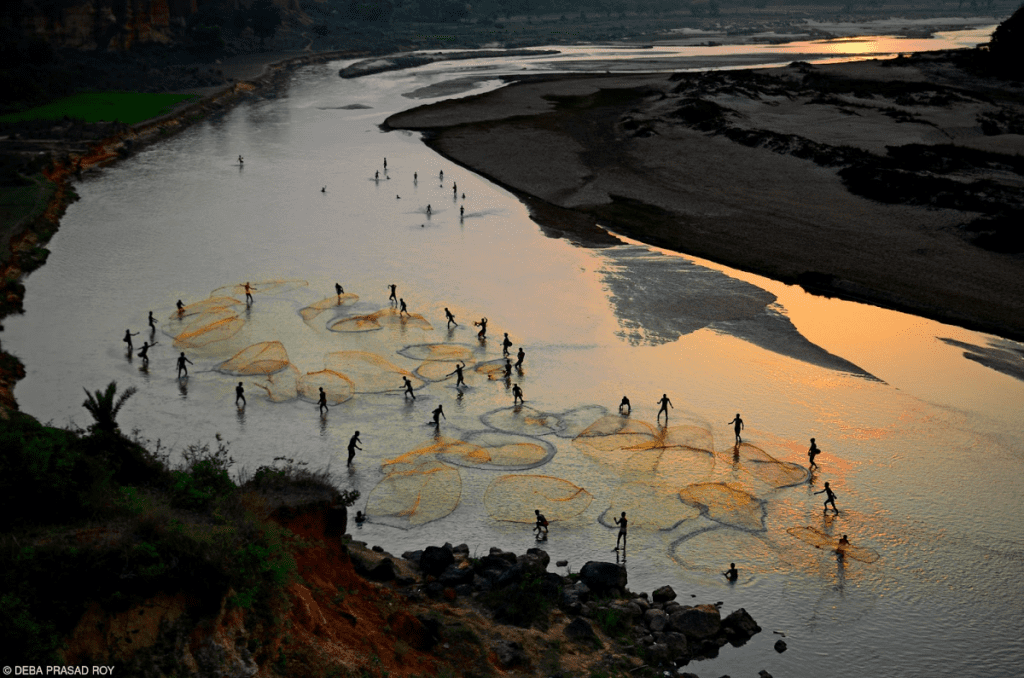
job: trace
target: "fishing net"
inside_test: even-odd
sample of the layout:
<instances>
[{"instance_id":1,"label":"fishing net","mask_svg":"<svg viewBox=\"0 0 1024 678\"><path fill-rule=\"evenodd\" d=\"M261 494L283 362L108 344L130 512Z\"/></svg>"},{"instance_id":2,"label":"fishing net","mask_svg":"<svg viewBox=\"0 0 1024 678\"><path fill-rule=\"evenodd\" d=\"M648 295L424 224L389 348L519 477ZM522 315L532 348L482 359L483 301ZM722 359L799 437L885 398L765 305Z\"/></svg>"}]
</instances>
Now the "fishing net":
<instances>
[{"instance_id":1,"label":"fishing net","mask_svg":"<svg viewBox=\"0 0 1024 678\"><path fill-rule=\"evenodd\" d=\"M753 532L764 531L765 502L742 490L724 483L708 482L689 485L679 492L679 497L684 503L697 508L708 518L722 524Z\"/></svg>"},{"instance_id":2,"label":"fishing net","mask_svg":"<svg viewBox=\"0 0 1024 678\"><path fill-rule=\"evenodd\" d=\"M304 280L292 279L274 280L250 281L250 287L252 295L274 295L288 292L301 287L308 287L308 282ZM238 283L217 288L212 292L211 296L233 295L243 297L245 293L245 283Z\"/></svg>"},{"instance_id":3,"label":"fishing net","mask_svg":"<svg viewBox=\"0 0 1024 678\"><path fill-rule=\"evenodd\" d=\"M176 348L198 348L216 342L225 340L235 335L244 326L245 322L235 311L225 308L217 310L212 310L195 315L175 334L173 345Z\"/></svg>"},{"instance_id":4,"label":"fishing net","mask_svg":"<svg viewBox=\"0 0 1024 678\"><path fill-rule=\"evenodd\" d=\"M608 414L608 410L603 406L595 405L588 405L565 411L557 414L557 426L556 435L563 438L575 438L594 422L600 418Z\"/></svg>"},{"instance_id":5,"label":"fishing net","mask_svg":"<svg viewBox=\"0 0 1024 678\"><path fill-rule=\"evenodd\" d=\"M408 470L391 472L372 489L367 500L366 514L375 521L406 529L424 524L447 516L458 506L461 496L461 478L458 470L436 461L426 460Z\"/></svg>"},{"instance_id":6,"label":"fishing net","mask_svg":"<svg viewBox=\"0 0 1024 678\"><path fill-rule=\"evenodd\" d=\"M784 552L775 545L758 534L737 530L718 528L703 531L689 535L674 543L671 548L671 556L684 570L704 572L717 578L724 584L726 580L722 574L729 568L730 562L735 562L739 571L741 582L750 582L755 575L787 571L791 565Z\"/></svg>"},{"instance_id":7,"label":"fishing net","mask_svg":"<svg viewBox=\"0 0 1024 678\"><path fill-rule=\"evenodd\" d=\"M322 387L326 395L326 399L329 404L338 404L348 400L354 395L354 384L347 376L329 369L308 373L299 377L296 386L298 395L304 399L319 403L319 391Z\"/></svg>"},{"instance_id":8,"label":"fishing net","mask_svg":"<svg viewBox=\"0 0 1024 678\"><path fill-rule=\"evenodd\" d=\"M360 332L376 330L386 327L395 327L404 329L415 328L427 331L434 329L422 315L414 314L402 314L394 308L386 308L371 314L350 317L341 319L329 326L330 331L343 332Z\"/></svg>"},{"instance_id":9,"label":"fishing net","mask_svg":"<svg viewBox=\"0 0 1024 678\"><path fill-rule=\"evenodd\" d=\"M810 474L807 469L795 463L779 461L762 449L747 443L741 443L725 455L734 465L739 470L748 473L767 485L777 488L787 487L804 483Z\"/></svg>"},{"instance_id":10,"label":"fishing net","mask_svg":"<svg viewBox=\"0 0 1024 678\"><path fill-rule=\"evenodd\" d=\"M355 294L344 293L344 294L329 297L303 308L299 312L302 318L307 321L311 321L325 311L358 301L359 296Z\"/></svg>"},{"instance_id":11,"label":"fishing net","mask_svg":"<svg viewBox=\"0 0 1024 678\"><path fill-rule=\"evenodd\" d=\"M444 361L450 363L455 363L461 361L469 363L473 355L473 347L457 344L419 344L404 347L398 351L399 355L415 360L428 361Z\"/></svg>"},{"instance_id":12,"label":"fishing net","mask_svg":"<svg viewBox=\"0 0 1024 678\"><path fill-rule=\"evenodd\" d=\"M535 475L506 475L495 479L484 493L483 502L490 516L497 520L525 523L533 523L536 518L534 510L539 509L549 521L564 520L577 516L587 509L594 497L584 489L564 480L555 477Z\"/></svg>"},{"instance_id":13,"label":"fishing net","mask_svg":"<svg viewBox=\"0 0 1024 678\"><path fill-rule=\"evenodd\" d=\"M866 547L850 544L842 546L838 545L838 538L829 535L815 528L807 526L808 527L794 527L787 529L787 533L794 537L819 549L825 549L841 553L846 557L866 563L872 563L878 560L880 556L875 550Z\"/></svg>"},{"instance_id":14,"label":"fishing net","mask_svg":"<svg viewBox=\"0 0 1024 678\"><path fill-rule=\"evenodd\" d=\"M390 391L401 391L404 387L403 376L410 378L414 388L421 387L425 383L410 372L391 363L382 357L372 353L357 351L343 351L327 354L325 368L345 376L354 383L354 393L382 393Z\"/></svg>"},{"instance_id":15,"label":"fishing net","mask_svg":"<svg viewBox=\"0 0 1024 678\"><path fill-rule=\"evenodd\" d=\"M218 369L223 372L240 375L271 374L289 366L289 359L283 344L277 341L256 343L244 349L220 365Z\"/></svg>"},{"instance_id":16,"label":"fishing net","mask_svg":"<svg viewBox=\"0 0 1024 678\"><path fill-rule=\"evenodd\" d=\"M558 417L554 414L541 412L527 406L507 408L492 411L481 416L481 420L486 426L503 432L536 436L554 432L558 424Z\"/></svg>"},{"instance_id":17,"label":"fishing net","mask_svg":"<svg viewBox=\"0 0 1024 678\"><path fill-rule=\"evenodd\" d=\"M426 381L441 381L454 376L455 368L459 363L431 360L423 363L414 371L417 376ZM464 369L464 377L471 369L471 362Z\"/></svg>"},{"instance_id":18,"label":"fishing net","mask_svg":"<svg viewBox=\"0 0 1024 678\"><path fill-rule=\"evenodd\" d=\"M697 518L700 514L699 509L681 502L677 491L662 487L640 483L628 483L618 488L614 493L610 507L599 517L599 522L609 528L617 527L613 522L625 510L631 529L636 528L644 530L660 530L665 531L673 529L685 521Z\"/></svg>"},{"instance_id":19,"label":"fishing net","mask_svg":"<svg viewBox=\"0 0 1024 678\"><path fill-rule=\"evenodd\" d=\"M438 460L439 455L449 453L455 455L462 455L471 456L477 453L482 453L482 447L460 440L442 437L437 437L434 443L407 452L397 457L383 461L381 468L382 472L387 474L410 471L422 464Z\"/></svg>"},{"instance_id":20,"label":"fishing net","mask_svg":"<svg viewBox=\"0 0 1024 678\"><path fill-rule=\"evenodd\" d=\"M265 391L269 399L274 402L283 402L297 398L297 384L299 376L299 371L295 366L289 365L285 369L268 375L265 381L252 383L257 387Z\"/></svg>"},{"instance_id":21,"label":"fishing net","mask_svg":"<svg viewBox=\"0 0 1024 678\"><path fill-rule=\"evenodd\" d=\"M474 368L477 373L484 375L490 380L501 380L505 378L506 367L506 359L494 360L481 363ZM513 374L516 372L513 369Z\"/></svg>"},{"instance_id":22,"label":"fishing net","mask_svg":"<svg viewBox=\"0 0 1024 678\"><path fill-rule=\"evenodd\" d=\"M443 453L438 457L449 463L492 470L523 470L535 468L548 462L556 454L556 448L546 441L537 438L492 431L483 431L466 436L467 443L477 446L480 451L472 454L464 454L459 451L454 450Z\"/></svg>"},{"instance_id":23,"label":"fishing net","mask_svg":"<svg viewBox=\"0 0 1024 678\"><path fill-rule=\"evenodd\" d=\"M234 310L245 305L240 299L224 296L215 296L188 305L183 307L180 312L177 310L169 316L168 320L183 320L198 315L210 312L216 312L226 310Z\"/></svg>"},{"instance_id":24,"label":"fishing net","mask_svg":"<svg viewBox=\"0 0 1024 678\"><path fill-rule=\"evenodd\" d=\"M618 415L604 415L585 429L573 441L575 446L587 453L593 454L602 460L607 452L644 449L654 446L658 438L655 428L646 422Z\"/></svg>"}]
</instances>

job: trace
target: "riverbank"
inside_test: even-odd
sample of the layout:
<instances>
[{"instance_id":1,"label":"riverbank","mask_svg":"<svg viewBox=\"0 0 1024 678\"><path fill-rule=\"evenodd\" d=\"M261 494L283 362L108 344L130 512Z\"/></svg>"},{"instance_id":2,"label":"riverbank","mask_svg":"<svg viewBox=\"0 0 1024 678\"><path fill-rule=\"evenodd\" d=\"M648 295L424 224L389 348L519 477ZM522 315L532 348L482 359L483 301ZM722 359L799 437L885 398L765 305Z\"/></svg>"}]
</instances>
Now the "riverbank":
<instances>
[{"instance_id":1,"label":"riverbank","mask_svg":"<svg viewBox=\"0 0 1024 678\"><path fill-rule=\"evenodd\" d=\"M1024 339L1024 245L1014 225L1023 213L1024 166L1017 155L1023 150L1024 86L980 75L955 51L900 59L753 71L637 76L510 76L511 86L474 97L425 106L389 117L384 128L422 131L432 149L519 194L547 233L593 247L608 244L607 229L635 239L804 287L809 291L871 303L1015 339Z\"/></svg>"}]
</instances>

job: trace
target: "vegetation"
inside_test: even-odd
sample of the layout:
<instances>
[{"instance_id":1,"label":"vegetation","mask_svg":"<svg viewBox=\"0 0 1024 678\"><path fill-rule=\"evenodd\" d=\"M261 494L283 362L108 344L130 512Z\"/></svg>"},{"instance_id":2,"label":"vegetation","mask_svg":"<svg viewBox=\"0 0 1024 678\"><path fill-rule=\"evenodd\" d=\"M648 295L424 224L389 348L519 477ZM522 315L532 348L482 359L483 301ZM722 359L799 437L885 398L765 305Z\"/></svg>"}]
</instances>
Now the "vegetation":
<instances>
[{"instance_id":1,"label":"vegetation","mask_svg":"<svg viewBox=\"0 0 1024 678\"><path fill-rule=\"evenodd\" d=\"M12 122L39 119L59 120L65 118L79 119L88 122L115 121L132 124L164 114L181 102L196 98L196 95L184 94L151 94L135 92L99 92L77 94L22 112L0 116L0 122Z\"/></svg>"},{"instance_id":2,"label":"vegetation","mask_svg":"<svg viewBox=\"0 0 1024 678\"><path fill-rule=\"evenodd\" d=\"M216 614L225 599L228 606L247 609L268 628L285 603L284 588L297 576L293 551L301 546L296 536L266 519L269 493L296 491L308 496L311 489L348 506L358 499L358 492L336 490L327 472L312 473L293 462L260 468L251 476L236 481L229 472L233 462L226 443L196 444L184 451L176 468L169 465L169 453L158 444L124 436L116 425L117 414L135 391L130 388L119 393L113 381L105 390L88 391L84 404L95 421L87 431L53 428L15 411L0 430L0 521L0 635L9 643L12 663L41 665L57 662L60 644L78 622L87 605L97 603L109 613L124 611L160 593L187 595L190 615L197 620Z\"/></svg>"}]
</instances>

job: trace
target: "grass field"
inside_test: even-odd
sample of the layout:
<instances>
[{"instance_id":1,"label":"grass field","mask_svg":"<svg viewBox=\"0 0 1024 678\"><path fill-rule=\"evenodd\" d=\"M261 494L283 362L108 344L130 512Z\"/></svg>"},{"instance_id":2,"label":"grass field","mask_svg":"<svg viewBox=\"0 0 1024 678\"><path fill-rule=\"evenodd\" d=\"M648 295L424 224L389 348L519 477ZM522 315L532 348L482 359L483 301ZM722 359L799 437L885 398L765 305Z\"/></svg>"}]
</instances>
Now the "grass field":
<instances>
[{"instance_id":1,"label":"grass field","mask_svg":"<svg viewBox=\"0 0 1024 678\"><path fill-rule=\"evenodd\" d=\"M32 177L34 184L24 186L0 186L0 245L0 261L6 261L10 254L6 244L9 237L28 219L40 214L46 207L55 189L55 185L40 174Z\"/></svg>"},{"instance_id":2,"label":"grass field","mask_svg":"<svg viewBox=\"0 0 1024 678\"><path fill-rule=\"evenodd\" d=\"M190 94L155 94L124 92L103 92L78 94L42 106L18 113L0 116L0 122L12 122L39 119L60 119L66 117L83 119L88 122L115 121L132 124L152 118L168 112L177 104L198 97Z\"/></svg>"}]
</instances>

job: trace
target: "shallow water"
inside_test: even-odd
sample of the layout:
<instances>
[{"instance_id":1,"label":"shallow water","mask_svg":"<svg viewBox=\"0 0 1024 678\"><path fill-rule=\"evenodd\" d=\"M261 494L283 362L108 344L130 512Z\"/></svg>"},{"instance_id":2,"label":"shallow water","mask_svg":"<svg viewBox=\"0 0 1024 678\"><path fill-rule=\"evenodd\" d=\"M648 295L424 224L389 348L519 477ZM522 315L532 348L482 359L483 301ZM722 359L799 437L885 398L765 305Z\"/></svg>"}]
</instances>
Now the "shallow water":
<instances>
[{"instance_id":1,"label":"shallow water","mask_svg":"<svg viewBox=\"0 0 1024 678\"><path fill-rule=\"evenodd\" d=\"M818 298L754 275L633 243L605 250L584 250L544 236L513 196L432 153L414 134L380 132L377 126L388 114L416 105L402 95L478 68L498 73L521 66L488 62L459 62L342 81L336 63L298 71L284 97L254 100L84 181L57 234L46 266L27 279L26 315L8 319L5 342L28 366L15 394L24 410L47 422L88 425L79 387L100 388L111 380L140 389L119 416L123 427L178 449L222 435L240 466L253 470L281 455L332 469L363 496L357 507L379 514L353 534L396 553L450 540L481 554L494 545L520 552L538 544L575 572L588 560L615 558L613 517L625 509L631 517L627 568L634 591L672 584L683 601L724 601L724 611L744 606L765 630L746 646L689 668L700 674L816 676L823 661L852 675L1016 675L1024 653L1024 543L1024 437L1020 432L1024 383L964 356L964 344L994 351L1020 366L1020 344L865 305ZM269 401L265 377L224 375L216 367L249 344L280 340L299 373L320 371L333 351L371 352L410 372L437 377L451 371L420 363L427 343L464 344L472 361L461 397L451 379L425 382L414 401L402 397L400 376L386 393L358 393L320 418L315 400ZM187 380L175 380L174 301L198 302L225 285L254 282L255 298L235 336L186 353L195 364ZM398 323L359 333L330 331L334 320L388 308L388 283L433 329ZM382 463L436 442L429 413L442 403L441 436L490 449L489 457L449 450L406 460L407 478L384 477ZM513 410L510 385L473 368L498 359L503 332L526 351L523 373L512 373L525 392L525 407ZM794 527L811 527L878 553L877 561L842 560L791 535ZM149 310L161 321L148 370L124 354L122 330L144 331ZM576 436L596 421L615 434L615 409L624 393L632 400L634 429L619 436ZM332 295L335 281L360 299L305 321L298 311ZM553 520L548 541L536 544L526 522L539 504ZM734 452L730 421L738 411L746 422L744 440L786 465L772 463L751 447ZM819 491L827 480L837 490L840 515L822 517ZM800 480L811 436L823 451L809 483ZM669 432L654 426L661 393L672 399ZM346 471L346 442L357 429L364 448ZM477 342L472 321L489 318L487 344ZM249 401L244 411L232 405L239 378ZM741 580L729 586L720 573L736 561ZM772 630L784 632L790 650L776 655ZM537 447L495 452L497 445L533 442ZM461 324L446 332L445 306ZM268 280L303 281L270 287Z\"/></svg>"}]
</instances>

